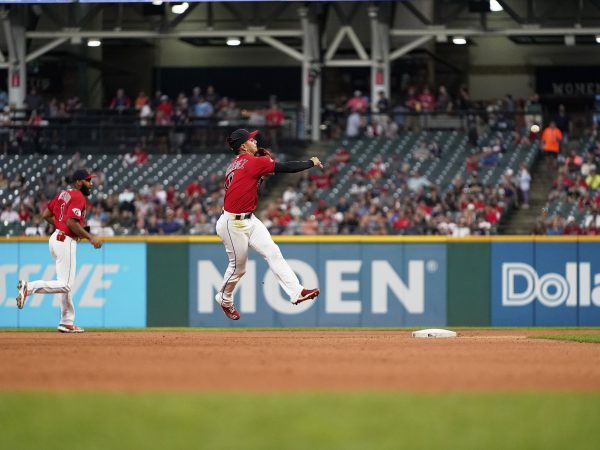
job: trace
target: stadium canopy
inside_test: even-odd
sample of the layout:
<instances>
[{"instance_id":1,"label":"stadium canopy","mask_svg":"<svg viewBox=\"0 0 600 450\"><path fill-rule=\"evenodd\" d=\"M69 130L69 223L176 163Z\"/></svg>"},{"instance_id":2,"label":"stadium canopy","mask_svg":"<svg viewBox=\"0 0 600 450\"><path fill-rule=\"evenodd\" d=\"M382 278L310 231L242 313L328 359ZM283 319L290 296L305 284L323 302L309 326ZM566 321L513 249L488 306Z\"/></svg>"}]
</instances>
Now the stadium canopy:
<instances>
[{"instance_id":1,"label":"stadium canopy","mask_svg":"<svg viewBox=\"0 0 600 450\"><path fill-rule=\"evenodd\" d=\"M543 44L553 37L571 46L576 36L600 40L600 0L415 0L368 2L356 1L264 1L188 1L184 2L89 0L28 0L0 1L0 17L3 29L0 33L0 68L7 69L9 101L18 106L22 106L26 92L26 65L62 45L75 44L84 40L125 39L193 39L204 45L213 45L215 39L223 40L235 36L242 42L268 46L290 57L302 67L302 103L305 113L306 127L315 141L319 135L322 72L329 67L369 67L371 74L370 98L375 99L378 91L390 92L390 63L418 48L428 45L433 41L444 42L458 38L465 42L474 37L503 36L518 43Z\"/></svg>"}]
</instances>

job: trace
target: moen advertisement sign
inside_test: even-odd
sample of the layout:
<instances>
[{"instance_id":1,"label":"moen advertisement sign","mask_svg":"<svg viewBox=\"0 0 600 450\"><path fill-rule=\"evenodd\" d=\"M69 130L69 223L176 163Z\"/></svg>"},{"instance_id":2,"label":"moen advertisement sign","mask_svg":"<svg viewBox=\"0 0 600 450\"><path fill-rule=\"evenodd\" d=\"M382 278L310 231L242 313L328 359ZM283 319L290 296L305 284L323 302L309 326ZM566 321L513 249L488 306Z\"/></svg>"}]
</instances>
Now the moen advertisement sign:
<instances>
[{"instance_id":1,"label":"moen advertisement sign","mask_svg":"<svg viewBox=\"0 0 600 450\"><path fill-rule=\"evenodd\" d=\"M527 243L512 243L492 244L492 326L600 326L600 243Z\"/></svg>"},{"instance_id":2,"label":"moen advertisement sign","mask_svg":"<svg viewBox=\"0 0 600 450\"><path fill-rule=\"evenodd\" d=\"M190 262L190 325L215 327L232 326L266 326L270 327L319 326L371 326L375 327L426 326L441 326L446 324L446 246L442 244L392 244L280 244L284 256L305 287L320 287L321 294L316 301L309 301L297 306L292 305L265 262L255 253L251 252L245 276L236 289L234 300L242 316L240 322L233 322L226 318L214 298L222 282L227 260L222 244L191 245L189 254Z\"/></svg>"},{"instance_id":3,"label":"moen advertisement sign","mask_svg":"<svg viewBox=\"0 0 600 450\"><path fill-rule=\"evenodd\" d=\"M146 327L146 245L142 243L132 243L108 244L99 250L95 250L86 242L78 244L77 257L77 268L73 296L76 313L76 323L83 327ZM60 318L60 295L36 294L29 297L23 310L17 310L15 299L17 280L55 279L55 265L50 255L47 243L2 243L0 247L0 327L56 327Z\"/></svg>"}]
</instances>

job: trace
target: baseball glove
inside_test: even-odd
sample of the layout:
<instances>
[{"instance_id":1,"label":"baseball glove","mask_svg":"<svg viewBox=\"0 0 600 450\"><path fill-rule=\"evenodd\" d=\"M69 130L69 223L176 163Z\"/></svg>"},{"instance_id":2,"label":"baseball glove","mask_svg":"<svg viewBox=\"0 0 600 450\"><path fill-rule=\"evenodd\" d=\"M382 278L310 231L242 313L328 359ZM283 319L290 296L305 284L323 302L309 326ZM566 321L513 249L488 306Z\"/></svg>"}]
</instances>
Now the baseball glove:
<instances>
[{"instance_id":1,"label":"baseball glove","mask_svg":"<svg viewBox=\"0 0 600 450\"><path fill-rule=\"evenodd\" d=\"M272 158L271 154L269 149L264 148L260 147L257 151L256 156L267 156L271 158Z\"/></svg>"}]
</instances>

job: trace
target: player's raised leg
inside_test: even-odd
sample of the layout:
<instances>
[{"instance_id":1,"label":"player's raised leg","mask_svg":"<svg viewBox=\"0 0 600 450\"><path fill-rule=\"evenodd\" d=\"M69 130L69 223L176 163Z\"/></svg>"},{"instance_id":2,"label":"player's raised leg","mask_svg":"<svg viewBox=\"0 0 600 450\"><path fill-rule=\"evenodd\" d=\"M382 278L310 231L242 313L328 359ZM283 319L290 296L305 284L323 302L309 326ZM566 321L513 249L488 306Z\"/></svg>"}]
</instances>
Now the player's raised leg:
<instances>
[{"instance_id":1,"label":"player's raised leg","mask_svg":"<svg viewBox=\"0 0 600 450\"><path fill-rule=\"evenodd\" d=\"M278 246L273 240L265 225L257 218L254 216L249 220L252 220L253 230L250 237L250 247L263 256L282 287L294 305L306 300L313 299L319 294L319 289L304 289L297 276L284 258Z\"/></svg>"}]
</instances>

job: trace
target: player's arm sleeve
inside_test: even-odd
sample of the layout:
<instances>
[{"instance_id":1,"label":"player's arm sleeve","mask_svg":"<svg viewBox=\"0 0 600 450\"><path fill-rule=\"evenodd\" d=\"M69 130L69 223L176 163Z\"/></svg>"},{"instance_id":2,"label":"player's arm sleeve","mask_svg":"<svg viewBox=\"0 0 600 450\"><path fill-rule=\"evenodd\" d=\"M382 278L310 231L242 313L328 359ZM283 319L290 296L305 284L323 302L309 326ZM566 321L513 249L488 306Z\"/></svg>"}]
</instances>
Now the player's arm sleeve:
<instances>
[{"instance_id":1,"label":"player's arm sleeve","mask_svg":"<svg viewBox=\"0 0 600 450\"><path fill-rule=\"evenodd\" d=\"M295 173L303 171L314 167L314 163L310 160L306 161L295 161L279 162L275 162L275 166L274 171L276 173Z\"/></svg>"}]
</instances>

